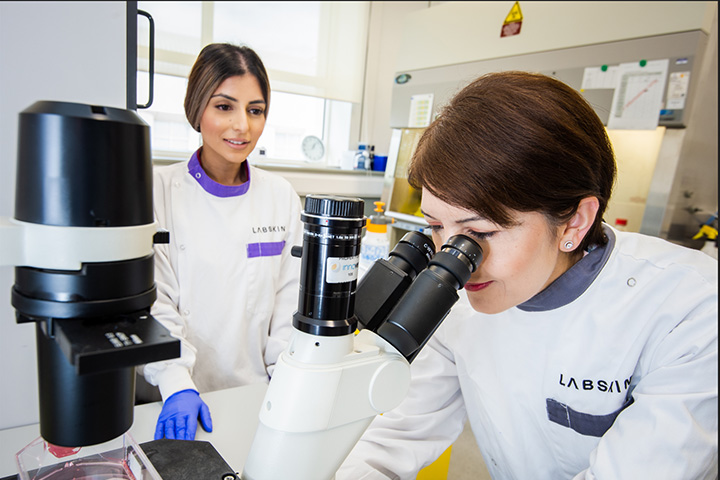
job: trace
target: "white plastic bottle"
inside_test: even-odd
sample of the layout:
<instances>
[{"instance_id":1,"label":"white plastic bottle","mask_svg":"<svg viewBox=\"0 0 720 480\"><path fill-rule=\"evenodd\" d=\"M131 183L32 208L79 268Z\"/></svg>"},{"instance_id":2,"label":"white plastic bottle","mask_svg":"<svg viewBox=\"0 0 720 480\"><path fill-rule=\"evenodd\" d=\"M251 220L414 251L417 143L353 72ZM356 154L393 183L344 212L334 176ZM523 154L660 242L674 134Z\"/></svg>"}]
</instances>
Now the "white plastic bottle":
<instances>
[{"instance_id":1,"label":"white plastic bottle","mask_svg":"<svg viewBox=\"0 0 720 480\"><path fill-rule=\"evenodd\" d=\"M359 170L367 169L365 168L366 162L369 157L369 152L367 144L358 144L358 150L355 156L355 164L354 169Z\"/></svg>"},{"instance_id":2,"label":"white plastic bottle","mask_svg":"<svg viewBox=\"0 0 720 480\"><path fill-rule=\"evenodd\" d=\"M371 215L367 221L366 226L366 232L362 239L359 266L359 279L363 276L376 260L388 257L390 244L387 225L392 223L395 220L384 215L384 202L374 201L376 215Z\"/></svg>"}]
</instances>

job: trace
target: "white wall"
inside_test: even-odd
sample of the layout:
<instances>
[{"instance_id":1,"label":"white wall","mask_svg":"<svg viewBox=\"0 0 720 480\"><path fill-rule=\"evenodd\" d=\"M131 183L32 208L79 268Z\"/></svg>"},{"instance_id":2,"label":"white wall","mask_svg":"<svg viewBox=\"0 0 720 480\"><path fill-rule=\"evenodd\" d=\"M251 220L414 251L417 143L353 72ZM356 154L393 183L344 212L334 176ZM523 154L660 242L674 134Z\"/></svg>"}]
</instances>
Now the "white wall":
<instances>
[{"instance_id":1,"label":"white wall","mask_svg":"<svg viewBox=\"0 0 720 480\"><path fill-rule=\"evenodd\" d=\"M711 9L717 2L677 1L648 2L626 1L576 1L566 2L531 1L519 2L523 16L521 32L517 36L499 37L503 23L515 1L445 2L435 7L410 14L405 23L396 67L398 71L419 69L580 46L698 29L704 27L707 33L712 16Z\"/></svg>"},{"instance_id":2,"label":"white wall","mask_svg":"<svg viewBox=\"0 0 720 480\"><path fill-rule=\"evenodd\" d=\"M375 154L388 154L391 133L389 126L392 86L397 69L396 64L402 39L404 21L410 14L427 9L429 1L376 1L371 3L367 61L365 76L364 97L361 124L361 135L360 142L375 144Z\"/></svg>"},{"instance_id":3,"label":"white wall","mask_svg":"<svg viewBox=\"0 0 720 480\"><path fill-rule=\"evenodd\" d=\"M389 145L391 130L389 126L392 83L396 74L403 71L441 66L641 37L701 29L709 33L717 8L717 2L676 1L648 2L616 1L583 1L561 2L531 1L520 2L523 18L521 34L509 37L500 38L502 24L515 2L509 1L409 2L372 2L371 18L361 139L374 144L378 153Z\"/></svg>"},{"instance_id":4,"label":"white wall","mask_svg":"<svg viewBox=\"0 0 720 480\"><path fill-rule=\"evenodd\" d=\"M120 108L126 108L126 5L125 1L107 2L66 2L0 1L0 172L0 217L12 217L14 213L17 129L18 113L40 99L94 104ZM38 400L34 325L18 325L9 299L14 278L13 267L0 265L0 429L38 422Z\"/></svg>"}]
</instances>

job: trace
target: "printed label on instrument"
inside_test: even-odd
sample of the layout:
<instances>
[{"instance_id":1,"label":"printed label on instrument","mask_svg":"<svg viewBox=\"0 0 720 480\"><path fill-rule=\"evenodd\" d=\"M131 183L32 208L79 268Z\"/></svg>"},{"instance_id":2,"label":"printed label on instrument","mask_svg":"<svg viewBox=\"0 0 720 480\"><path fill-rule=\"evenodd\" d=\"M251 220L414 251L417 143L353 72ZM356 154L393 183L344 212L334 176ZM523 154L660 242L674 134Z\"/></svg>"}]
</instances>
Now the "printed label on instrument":
<instances>
[{"instance_id":1,"label":"printed label on instrument","mask_svg":"<svg viewBox=\"0 0 720 480\"><path fill-rule=\"evenodd\" d=\"M326 267L326 283L343 283L350 282L358 279L358 272L359 256L355 256L353 257L328 257Z\"/></svg>"}]
</instances>

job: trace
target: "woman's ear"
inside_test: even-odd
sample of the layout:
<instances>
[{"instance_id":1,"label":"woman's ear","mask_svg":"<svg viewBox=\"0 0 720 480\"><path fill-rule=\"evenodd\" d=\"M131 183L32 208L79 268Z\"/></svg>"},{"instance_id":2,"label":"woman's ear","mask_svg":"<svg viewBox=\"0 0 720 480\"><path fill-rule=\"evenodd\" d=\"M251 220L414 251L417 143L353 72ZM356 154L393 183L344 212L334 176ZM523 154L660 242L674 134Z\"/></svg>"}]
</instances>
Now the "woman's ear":
<instances>
[{"instance_id":1,"label":"woman's ear","mask_svg":"<svg viewBox=\"0 0 720 480\"><path fill-rule=\"evenodd\" d=\"M586 197L580 201L576 212L570 220L566 223L561 235L560 250L568 252L572 251L581 244L585 236L594 223L599 209L599 200L595 197Z\"/></svg>"}]
</instances>

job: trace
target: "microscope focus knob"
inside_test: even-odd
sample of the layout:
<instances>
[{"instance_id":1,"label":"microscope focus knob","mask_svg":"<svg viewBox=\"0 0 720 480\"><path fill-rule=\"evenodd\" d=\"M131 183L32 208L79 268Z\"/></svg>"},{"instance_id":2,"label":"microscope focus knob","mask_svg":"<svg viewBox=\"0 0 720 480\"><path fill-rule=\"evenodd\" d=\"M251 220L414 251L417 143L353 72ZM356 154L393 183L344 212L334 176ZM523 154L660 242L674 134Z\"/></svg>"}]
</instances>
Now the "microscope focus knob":
<instances>
[{"instance_id":1,"label":"microscope focus knob","mask_svg":"<svg viewBox=\"0 0 720 480\"><path fill-rule=\"evenodd\" d=\"M384 413L396 407L406 396L409 388L410 380L410 370L409 365L404 358L400 357L390 359L382 363L376 370L370 382L368 390L370 405L374 409L379 413Z\"/></svg>"}]
</instances>

